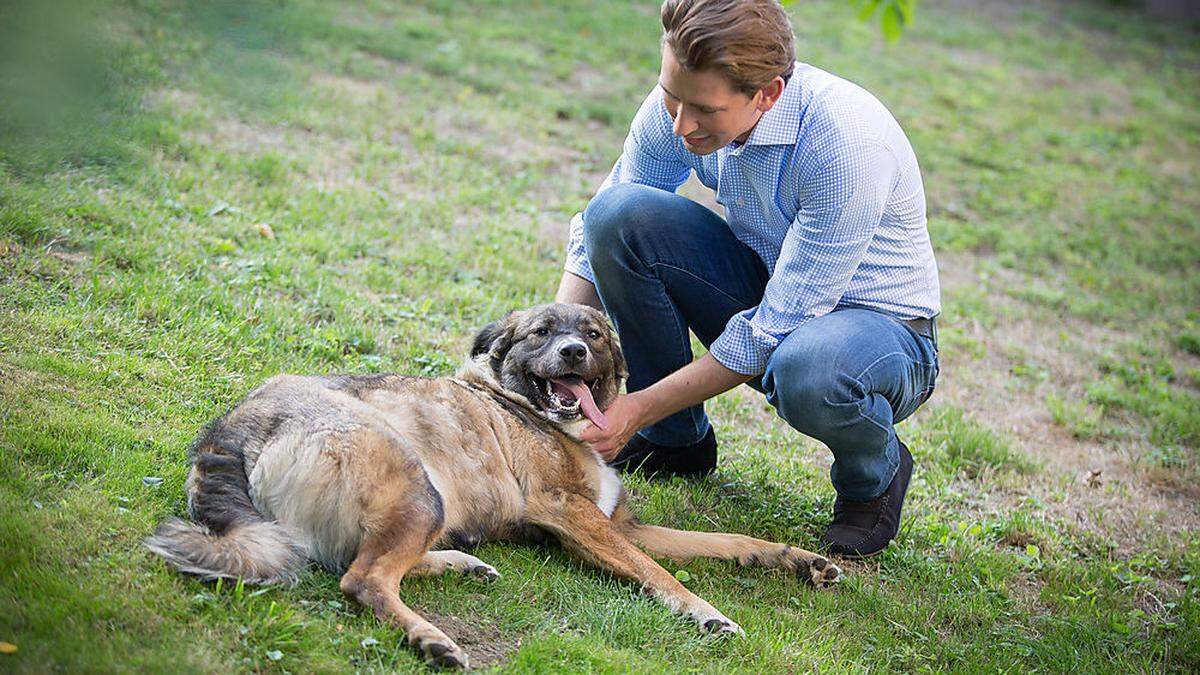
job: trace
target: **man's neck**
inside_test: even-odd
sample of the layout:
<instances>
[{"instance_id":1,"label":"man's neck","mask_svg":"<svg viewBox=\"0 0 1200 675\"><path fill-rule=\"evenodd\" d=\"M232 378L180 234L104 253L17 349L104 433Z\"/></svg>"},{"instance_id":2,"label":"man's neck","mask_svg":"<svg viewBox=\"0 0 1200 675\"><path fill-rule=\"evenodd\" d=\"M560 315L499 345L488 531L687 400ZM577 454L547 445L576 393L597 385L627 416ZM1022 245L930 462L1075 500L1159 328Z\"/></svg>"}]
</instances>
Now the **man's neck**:
<instances>
[{"instance_id":1,"label":"man's neck","mask_svg":"<svg viewBox=\"0 0 1200 675\"><path fill-rule=\"evenodd\" d=\"M745 132L734 139L730 145L739 146L745 143L751 135L753 131L761 120L764 113L759 112L754 124Z\"/></svg>"}]
</instances>

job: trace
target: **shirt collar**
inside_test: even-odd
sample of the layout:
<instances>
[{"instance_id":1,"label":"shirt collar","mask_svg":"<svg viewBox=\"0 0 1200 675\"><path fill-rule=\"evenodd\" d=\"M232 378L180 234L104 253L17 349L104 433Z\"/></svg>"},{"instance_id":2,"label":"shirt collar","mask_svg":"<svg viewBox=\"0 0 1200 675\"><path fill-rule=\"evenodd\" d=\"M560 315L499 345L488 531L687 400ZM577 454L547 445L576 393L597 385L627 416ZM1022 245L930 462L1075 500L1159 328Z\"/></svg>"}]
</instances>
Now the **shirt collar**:
<instances>
[{"instance_id":1,"label":"shirt collar","mask_svg":"<svg viewBox=\"0 0 1200 675\"><path fill-rule=\"evenodd\" d=\"M780 97L773 107L761 116L742 147L757 145L794 145L797 139L800 117L799 112L801 100L800 79L794 69L792 77L788 80Z\"/></svg>"}]
</instances>

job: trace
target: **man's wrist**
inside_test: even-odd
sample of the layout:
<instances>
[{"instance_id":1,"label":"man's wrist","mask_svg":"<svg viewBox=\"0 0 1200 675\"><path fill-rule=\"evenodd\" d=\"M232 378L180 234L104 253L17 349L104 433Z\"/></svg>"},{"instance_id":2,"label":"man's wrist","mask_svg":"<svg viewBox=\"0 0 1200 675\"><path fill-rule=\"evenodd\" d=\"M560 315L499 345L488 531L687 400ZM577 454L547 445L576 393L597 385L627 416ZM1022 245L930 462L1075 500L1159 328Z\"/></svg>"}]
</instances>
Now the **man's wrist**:
<instances>
[{"instance_id":1,"label":"man's wrist","mask_svg":"<svg viewBox=\"0 0 1200 675\"><path fill-rule=\"evenodd\" d=\"M652 387L627 394L628 401L636 414L636 428L640 429L653 424L667 415L657 415L654 393Z\"/></svg>"}]
</instances>

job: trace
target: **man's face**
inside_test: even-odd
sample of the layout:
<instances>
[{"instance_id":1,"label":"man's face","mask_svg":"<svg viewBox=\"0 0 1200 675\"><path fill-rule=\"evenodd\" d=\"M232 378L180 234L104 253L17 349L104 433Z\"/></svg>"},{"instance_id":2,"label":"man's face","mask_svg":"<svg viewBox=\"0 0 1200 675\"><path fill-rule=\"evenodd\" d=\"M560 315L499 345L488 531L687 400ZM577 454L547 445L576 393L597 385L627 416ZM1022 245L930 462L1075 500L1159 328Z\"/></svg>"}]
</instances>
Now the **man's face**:
<instances>
[{"instance_id":1,"label":"man's face","mask_svg":"<svg viewBox=\"0 0 1200 675\"><path fill-rule=\"evenodd\" d=\"M763 90L750 97L735 90L723 75L713 70L689 71L678 62L670 48L664 45L662 52L662 63L659 82L663 92L665 107L674 121L673 132L682 139L686 149L698 155L704 155L714 152L735 140L741 142L745 140L763 113L770 108L778 94L768 99L769 91ZM777 83L782 86L782 79L777 78Z\"/></svg>"}]
</instances>

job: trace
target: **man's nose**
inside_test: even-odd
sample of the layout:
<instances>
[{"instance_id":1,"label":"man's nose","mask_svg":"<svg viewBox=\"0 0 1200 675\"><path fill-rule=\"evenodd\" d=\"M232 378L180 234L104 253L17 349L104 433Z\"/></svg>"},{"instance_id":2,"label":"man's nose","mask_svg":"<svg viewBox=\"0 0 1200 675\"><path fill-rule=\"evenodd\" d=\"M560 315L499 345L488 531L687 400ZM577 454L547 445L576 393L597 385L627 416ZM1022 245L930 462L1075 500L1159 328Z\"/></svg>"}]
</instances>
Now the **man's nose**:
<instances>
[{"instance_id":1,"label":"man's nose","mask_svg":"<svg viewBox=\"0 0 1200 675\"><path fill-rule=\"evenodd\" d=\"M697 125L693 119L685 113L685 106L680 105L674 119L673 126L673 133L677 136L681 137L689 135L696 130Z\"/></svg>"},{"instance_id":2,"label":"man's nose","mask_svg":"<svg viewBox=\"0 0 1200 675\"><path fill-rule=\"evenodd\" d=\"M587 346L581 342L571 342L560 347L559 353L566 363L572 365L576 365L584 361L587 355Z\"/></svg>"}]
</instances>

